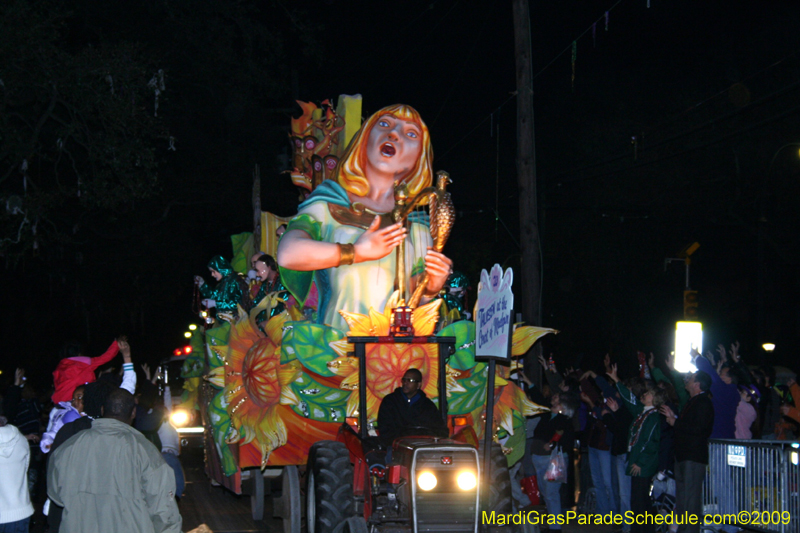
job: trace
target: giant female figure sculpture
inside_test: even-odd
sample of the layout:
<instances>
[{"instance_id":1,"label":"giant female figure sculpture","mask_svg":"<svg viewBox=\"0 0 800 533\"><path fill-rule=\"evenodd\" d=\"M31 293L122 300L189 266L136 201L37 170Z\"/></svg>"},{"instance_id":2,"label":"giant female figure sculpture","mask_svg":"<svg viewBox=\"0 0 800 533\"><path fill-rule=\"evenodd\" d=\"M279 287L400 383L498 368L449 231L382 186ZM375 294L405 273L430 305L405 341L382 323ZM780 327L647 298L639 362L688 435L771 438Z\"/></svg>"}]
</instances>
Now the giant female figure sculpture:
<instances>
[{"instance_id":1,"label":"giant female figure sculpture","mask_svg":"<svg viewBox=\"0 0 800 533\"><path fill-rule=\"evenodd\" d=\"M336 170L334 179L323 182L299 208L298 215L292 219L279 245L277 257L284 283L301 302L306 298L314 275L320 294L318 321L344 331L348 328L338 310L367 314L371 308L381 312L395 288L396 248L404 239L406 243L405 269L413 287L416 277L424 272L428 274L427 297L437 294L452 271L452 260L431 248L431 236L423 217L411 217L408 229L401 223L392 223L391 212L395 205L395 186L406 184L410 198L432 183L432 151L428 129L415 109L404 105L393 105L380 110L367 120L349 145Z\"/></svg>"}]
</instances>

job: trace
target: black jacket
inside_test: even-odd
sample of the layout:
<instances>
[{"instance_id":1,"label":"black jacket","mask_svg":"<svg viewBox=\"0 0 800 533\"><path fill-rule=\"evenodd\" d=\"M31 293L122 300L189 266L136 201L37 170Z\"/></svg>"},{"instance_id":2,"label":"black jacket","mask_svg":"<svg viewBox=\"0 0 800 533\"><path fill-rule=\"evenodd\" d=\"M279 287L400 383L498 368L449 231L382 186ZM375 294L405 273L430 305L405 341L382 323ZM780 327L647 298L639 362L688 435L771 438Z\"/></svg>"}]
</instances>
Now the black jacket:
<instances>
[{"instance_id":1,"label":"black jacket","mask_svg":"<svg viewBox=\"0 0 800 533\"><path fill-rule=\"evenodd\" d=\"M674 446L676 462L691 461L703 464L708 464L708 441L712 433L714 422L714 406L708 393L701 393L691 398L687 403L675 422L674 427Z\"/></svg>"},{"instance_id":2,"label":"black jacket","mask_svg":"<svg viewBox=\"0 0 800 533\"><path fill-rule=\"evenodd\" d=\"M427 397L423 391L419 390L413 401L406 397L399 386L394 392L383 398L378 414L378 427L381 443L388 447L398 437L403 435L405 429L417 427L446 430L446 426L436 405Z\"/></svg>"},{"instance_id":3,"label":"black jacket","mask_svg":"<svg viewBox=\"0 0 800 533\"><path fill-rule=\"evenodd\" d=\"M623 406L621 405L617 411L603 415L603 420L613 435L611 450L611 455L615 456L626 455L628 451L629 433L630 427L634 420L633 415ZM619 400L621 404L622 400Z\"/></svg>"},{"instance_id":4,"label":"black jacket","mask_svg":"<svg viewBox=\"0 0 800 533\"><path fill-rule=\"evenodd\" d=\"M574 446L575 434L573 420L562 414L558 414L554 417L551 416L552 413L545 413L540 416L540 420L534 430L532 446L532 453L536 455L548 455L552 452L550 448L544 446L554 438L557 431L563 432L558 443L561 447L563 452L571 454Z\"/></svg>"}]
</instances>

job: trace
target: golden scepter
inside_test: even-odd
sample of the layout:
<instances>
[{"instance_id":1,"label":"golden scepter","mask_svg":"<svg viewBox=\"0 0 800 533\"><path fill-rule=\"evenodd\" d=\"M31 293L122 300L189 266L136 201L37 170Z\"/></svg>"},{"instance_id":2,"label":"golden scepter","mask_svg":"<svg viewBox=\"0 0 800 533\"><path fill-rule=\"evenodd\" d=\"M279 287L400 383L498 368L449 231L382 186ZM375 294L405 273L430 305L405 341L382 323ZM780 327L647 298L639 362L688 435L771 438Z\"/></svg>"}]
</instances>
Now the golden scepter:
<instances>
[{"instance_id":1,"label":"golden scepter","mask_svg":"<svg viewBox=\"0 0 800 533\"><path fill-rule=\"evenodd\" d=\"M455 211L450 193L446 191L447 184L453 183L448 173L444 171L438 171L436 186L430 195L430 230L433 241L433 249L437 252L441 252L449 236L455 221ZM425 292L428 282L427 272L424 271L409 301L408 307L416 308ZM421 193L417 198L422 197Z\"/></svg>"}]
</instances>

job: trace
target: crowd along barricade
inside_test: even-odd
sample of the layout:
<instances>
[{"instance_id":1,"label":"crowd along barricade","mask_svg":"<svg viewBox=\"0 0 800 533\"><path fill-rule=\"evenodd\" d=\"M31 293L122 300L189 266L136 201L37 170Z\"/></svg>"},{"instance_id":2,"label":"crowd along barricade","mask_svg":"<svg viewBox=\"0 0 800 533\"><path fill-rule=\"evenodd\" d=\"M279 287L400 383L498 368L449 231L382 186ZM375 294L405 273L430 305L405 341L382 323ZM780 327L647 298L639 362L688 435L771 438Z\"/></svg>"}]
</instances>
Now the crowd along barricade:
<instances>
[{"instance_id":1,"label":"crowd along barricade","mask_svg":"<svg viewBox=\"0 0 800 533\"><path fill-rule=\"evenodd\" d=\"M709 528L719 530L723 527L720 521L737 517L730 525L735 528L784 533L800 533L800 498L798 491L800 443L785 441L710 439L709 444L709 463L703 488L704 529Z\"/></svg>"}]
</instances>

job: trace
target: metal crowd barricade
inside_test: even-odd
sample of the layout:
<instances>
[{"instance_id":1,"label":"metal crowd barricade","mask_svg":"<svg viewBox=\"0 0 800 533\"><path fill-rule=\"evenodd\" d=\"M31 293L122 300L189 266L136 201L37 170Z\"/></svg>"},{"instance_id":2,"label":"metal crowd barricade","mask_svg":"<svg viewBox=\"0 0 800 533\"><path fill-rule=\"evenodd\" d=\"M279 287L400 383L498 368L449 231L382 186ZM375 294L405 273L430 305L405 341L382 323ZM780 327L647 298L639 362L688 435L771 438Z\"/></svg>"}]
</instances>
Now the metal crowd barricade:
<instances>
[{"instance_id":1,"label":"metal crowd barricade","mask_svg":"<svg viewBox=\"0 0 800 533\"><path fill-rule=\"evenodd\" d=\"M785 533L800 533L800 497L798 491L800 443L782 441L711 439L709 443L709 463L703 488L703 511L709 518L748 512L747 523L732 526L759 531ZM713 529L721 529L721 524L708 524Z\"/></svg>"}]
</instances>

